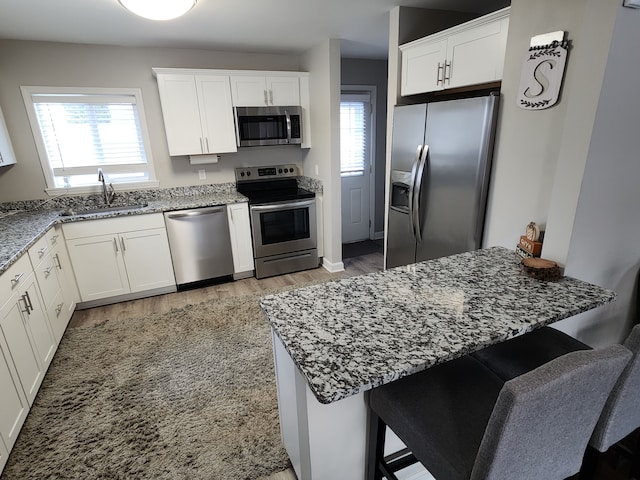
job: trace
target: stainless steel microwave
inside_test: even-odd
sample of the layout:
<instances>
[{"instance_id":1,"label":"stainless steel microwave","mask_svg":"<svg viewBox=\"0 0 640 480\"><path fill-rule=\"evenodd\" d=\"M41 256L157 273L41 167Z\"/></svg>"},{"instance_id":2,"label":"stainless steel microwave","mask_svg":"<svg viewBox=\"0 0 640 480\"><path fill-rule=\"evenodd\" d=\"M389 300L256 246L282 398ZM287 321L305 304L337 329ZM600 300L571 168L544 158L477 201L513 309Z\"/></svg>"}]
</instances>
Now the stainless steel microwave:
<instances>
[{"instance_id":1,"label":"stainless steel microwave","mask_svg":"<svg viewBox=\"0 0 640 480\"><path fill-rule=\"evenodd\" d=\"M275 145L300 145L302 141L302 129L301 108L297 106L267 106L263 107L234 107L237 147Z\"/></svg>"}]
</instances>

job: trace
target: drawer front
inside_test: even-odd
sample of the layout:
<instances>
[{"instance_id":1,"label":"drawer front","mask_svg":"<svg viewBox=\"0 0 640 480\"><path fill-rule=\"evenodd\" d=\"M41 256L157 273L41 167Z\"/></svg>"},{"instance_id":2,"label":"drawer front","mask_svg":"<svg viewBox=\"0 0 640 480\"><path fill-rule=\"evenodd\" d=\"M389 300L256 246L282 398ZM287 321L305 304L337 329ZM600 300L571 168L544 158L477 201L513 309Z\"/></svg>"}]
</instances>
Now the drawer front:
<instances>
[{"instance_id":1,"label":"drawer front","mask_svg":"<svg viewBox=\"0 0 640 480\"><path fill-rule=\"evenodd\" d=\"M63 226L64 236L67 240L71 239L88 237L93 236L117 234L122 232L143 230L148 229L165 227L163 214L159 213L153 214L145 214L102 219L65 223Z\"/></svg>"},{"instance_id":2,"label":"drawer front","mask_svg":"<svg viewBox=\"0 0 640 480\"><path fill-rule=\"evenodd\" d=\"M23 255L0 276L0 306L4 305L13 293L19 290L22 285L32 271L32 267L28 255Z\"/></svg>"},{"instance_id":3,"label":"drawer front","mask_svg":"<svg viewBox=\"0 0 640 480\"><path fill-rule=\"evenodd\" d=\"M47 316L53 331L55 343L59 343L66 329L68 323L71 317L72 311L70 311L68 301L67 303L63 297L62 292L58 292L51 304L47 309Z\"/></svg>"},{"instance_id":4,"label":"drawer front","mask_svg":"<svg viewBox=\"0 0 640 480\"><path fill-rule=\"evenodd\" d=\"M60 290L60 285L57 273L57 269L54 258L50 255L46 255L48 256L39 264L34 269L34 270L44 303L45 309L49 307Z\"/></svg>"},{"instance_id":5,"label":"drawer front","mask_svg":"<svg viewBox=\"0 0 640 480\"><path fill-rule=\"evenodd\" d=\"M50 237L54 229L51 229L43 236L33 245L29 248L28 253L31 263L34 268L45 258L52 249Z\"/></svg>"}]
</instances>

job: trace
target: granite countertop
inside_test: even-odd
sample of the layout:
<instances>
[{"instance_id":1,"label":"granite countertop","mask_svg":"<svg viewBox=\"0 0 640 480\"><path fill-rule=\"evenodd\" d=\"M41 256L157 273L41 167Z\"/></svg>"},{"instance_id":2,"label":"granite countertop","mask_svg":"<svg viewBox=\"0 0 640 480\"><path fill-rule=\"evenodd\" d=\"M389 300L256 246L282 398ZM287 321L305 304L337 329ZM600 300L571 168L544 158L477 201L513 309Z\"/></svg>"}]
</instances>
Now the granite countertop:
<instances>
[{"instance_id":1,"label":"granite countertop","mask_svg":"<svg viewBox=\"0 0 640 480\"><path fill-rule=\"evenodd\" d=\"M263 297L260 304L276 334L282 342L320 403L330 403L367 390L440 363L613 301L616 293L567 276L555 281L539 281L524 273L515 252L501 247L495 247L396 268L377 273L338 280Z\"/></svg>"},{"instance_id":2,"label":"granite countertop","mask_svg":"<svg viewBox=\"0 0 640 480\"><path fill-rule=\"evenodd\" d=\"M132 198L121 195L116 197L119 201L116 206L141 204L146 203L146 207L95 213L83 213L83 209L90 208L95 205L89 205L73 203L73 197L69 197L66 204L59 202L46 208L28 208L6 212L0 212L0 276L14 263L40 238L55 224L125 216L146 214L185 209L244 202L249 201L246 197L236 192L235 188L221 191L204 191L194 194L157 197L140 194ZM71 215L60 215L70 210L74 213Z\"/></svg>"}]
</instances>

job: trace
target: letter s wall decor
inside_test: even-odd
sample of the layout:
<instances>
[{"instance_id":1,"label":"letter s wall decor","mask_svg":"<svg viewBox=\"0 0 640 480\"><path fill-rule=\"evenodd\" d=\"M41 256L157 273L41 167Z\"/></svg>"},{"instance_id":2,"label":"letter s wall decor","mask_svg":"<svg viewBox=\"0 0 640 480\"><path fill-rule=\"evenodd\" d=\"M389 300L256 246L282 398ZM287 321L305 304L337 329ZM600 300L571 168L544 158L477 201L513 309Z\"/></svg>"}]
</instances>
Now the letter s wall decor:
<instances>
[{"instance_id":1,"label":"letter s wall decor","mask_svg":"<svg viewBox=\"0 0 640 480\"><path fill-rule=\"evenodd\" d=\"M565 32L561 31L534 37L523 65L517 100L519 106L524 109L531 110L539 110L551 107L558 101L565 68L569 42L563 39Z\"/></svg>"}]
</instances>

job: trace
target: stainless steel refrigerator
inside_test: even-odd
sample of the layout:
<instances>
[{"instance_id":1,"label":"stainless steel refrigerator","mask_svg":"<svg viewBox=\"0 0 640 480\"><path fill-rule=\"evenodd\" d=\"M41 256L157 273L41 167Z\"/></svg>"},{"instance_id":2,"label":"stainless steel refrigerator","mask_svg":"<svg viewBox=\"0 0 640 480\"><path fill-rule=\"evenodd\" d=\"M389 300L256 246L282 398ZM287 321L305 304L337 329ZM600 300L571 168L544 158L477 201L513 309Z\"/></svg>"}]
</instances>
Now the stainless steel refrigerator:
<instances>
[{"instance_id":1,"label":"stainless steel refrigerator","mask_svg":"<svg viewBox=\"0 0 640 480\"><path fill-rule=\"evenodd\" d=\"M481 245L499 99L498 95L394 107L391 159L391 179L387 231L386 267L390 268L476 249Z\"/></svg>"}]
</instances>

